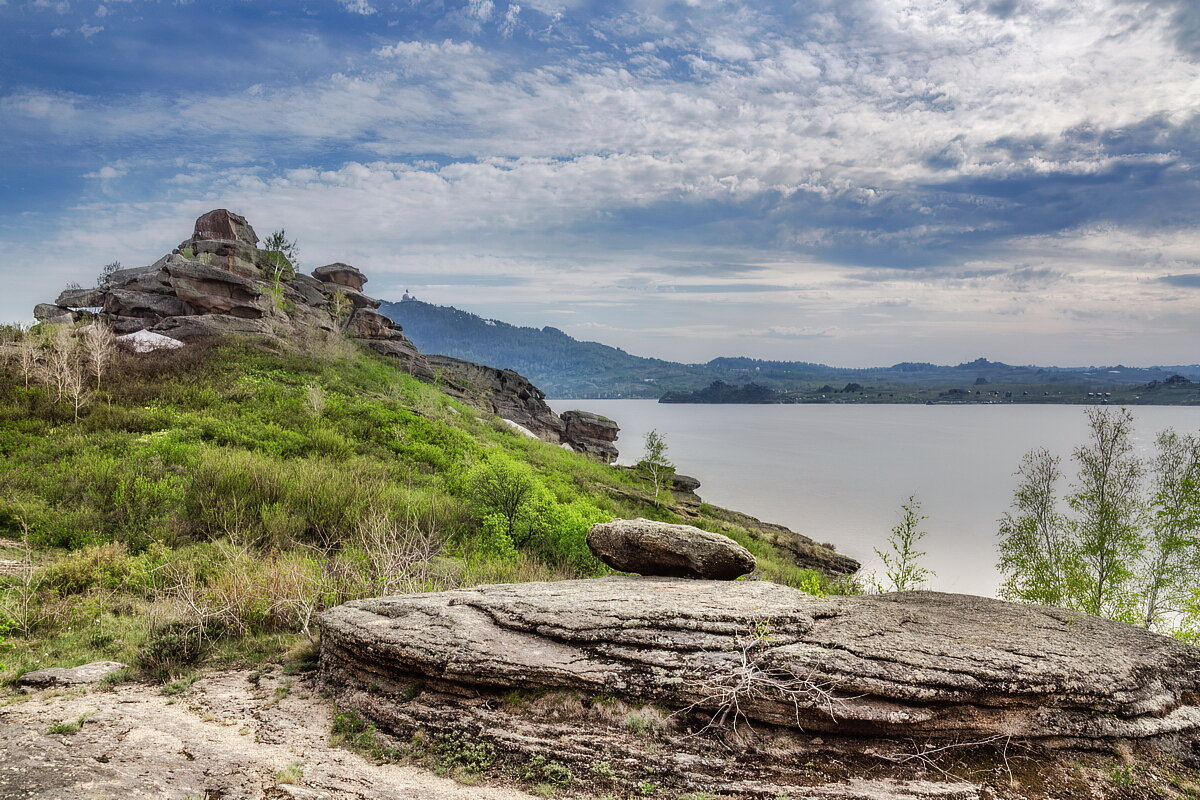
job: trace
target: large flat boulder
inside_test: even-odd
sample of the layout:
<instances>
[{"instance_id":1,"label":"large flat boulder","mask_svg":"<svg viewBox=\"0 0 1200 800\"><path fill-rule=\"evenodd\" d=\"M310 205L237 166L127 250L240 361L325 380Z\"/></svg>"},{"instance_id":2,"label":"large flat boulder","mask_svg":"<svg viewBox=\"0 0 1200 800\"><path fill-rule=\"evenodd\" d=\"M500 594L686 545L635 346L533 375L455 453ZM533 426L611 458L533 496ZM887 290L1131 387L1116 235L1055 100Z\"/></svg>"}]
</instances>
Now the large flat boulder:
<instances>
[{"instance_id":1,"label":"large flat boulder","mask_svg":"<svg viewBox=\"0 0 1200 800\"><path fill-rule=\"evenodd\" d=\"M750 552L729 537L690 526L640 519L620 520L593 525L587 536L587 546L600 560L616 570L644 575L719 580L733 580L754 570L757 562Z\"/></svg>"},{"instance_id":2,"label":"large flat boulder","mask_svg":"<svg viewBox=\"0 0 1200 800\"><path fill-rule=\"evenodd\" d=\"M865 737L963 741L1002 737L1066 747L1131 740L1200 740L1200 652L1177 641L1129 625L1067 611L963 595L928 592L820 598L772 583L616 577L601 579L489 586L438 593L362 600L339 606L323 615L322 672L334 686L370 682L386 687L414 680L446 692L515 689L571 689L663 704L666 708L719 710L733 696L744 719L792 729Z\"/></svg>"}]
</instances>

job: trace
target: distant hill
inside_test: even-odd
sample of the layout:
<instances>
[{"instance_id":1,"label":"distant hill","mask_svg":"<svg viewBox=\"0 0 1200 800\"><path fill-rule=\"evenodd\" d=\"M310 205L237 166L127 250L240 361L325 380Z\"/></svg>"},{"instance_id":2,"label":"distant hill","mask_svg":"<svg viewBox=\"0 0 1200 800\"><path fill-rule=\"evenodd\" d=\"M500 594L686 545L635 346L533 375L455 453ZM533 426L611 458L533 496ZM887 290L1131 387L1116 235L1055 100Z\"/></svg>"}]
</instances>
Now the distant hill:
<instances>
[{"instance_id":1,"label":"distant hill","mask_svg":"<svg viewBox=\"0 0 1200 800\"><path fill-rule=\"evenodd\" d=\"M983 358L950 367L921 362L904 362L886 367L852 369L807 362L762 360L745 357L721 357L702 364L687 364L637 356L601 343L577 340L555 327L520 327L453 308L409 299L399 302L385 302L379 311L400 324L422 352L436 353L518 371L554 398L598 398L615 397L658 398L668 392L691 392L710 386L715 380L736 386L749 383L776 391L831 391L848 383L861 383L869 391L883 391L895 387L921 387L947 389L954 387L990 388L1038 387L1039 393L1061 387L1077 387L1084 390L1165 382L1176 374L1200 381L1200 365L1139 368L1120 366L1070 368L1008 365Z\"/></svg>"}]
</instances>

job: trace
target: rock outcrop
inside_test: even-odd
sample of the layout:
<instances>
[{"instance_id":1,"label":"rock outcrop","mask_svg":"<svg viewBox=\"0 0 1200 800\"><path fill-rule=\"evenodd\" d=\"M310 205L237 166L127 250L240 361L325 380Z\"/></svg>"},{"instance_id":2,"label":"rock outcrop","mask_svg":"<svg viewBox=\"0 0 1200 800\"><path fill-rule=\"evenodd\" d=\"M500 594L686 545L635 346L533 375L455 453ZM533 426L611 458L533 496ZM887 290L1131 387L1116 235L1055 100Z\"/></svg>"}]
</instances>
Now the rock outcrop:
<instances>
[{"instance_id":1,"label":"rock outcrop","mask_svg":"<svg viewBox=\"0 0 1200 800\"><path fill-rule=\"evenodd\" d=\"M720 793L741 788L753 796L772 797L829 778L815 761L834 771L859 757L876 760L858 773L879 778L899 775L922 754L995 746L967 774L989 758L1003 779L1009 758L1038 758L1038 783L1058 765L1089 751L1143 752L1150 758L1195 760L1200 739L1200 654L1186 645L1135 627L1063 610L931 592L820 598L766 582L614 577L601 579L496 586L353 602L330 610L322 618L321 674L343 703L402 737L418 729L449 731L525 757L551 757L578 767L602 761L681 787ZM630 711L651 702L669 739L650 749L599 711L615 703ZM520 691L561 693L547 711L523 717L511 697ZM954 797L1063 797L1016 791Z\"/></svg>"},{"instance_id":2,"label":"rock outcrop","mask_svg":"<svg viewBox=\"0 0 1200 800\"><path fill-rule=\"evenodd\" d=\"M620 428L615 421L594 413L577 410L564 411L561 417L565 426L563 440L578 451L593 455L603 461L610 463L616 460L618 453L616 444Z\"/></svg>"},{"instance_id":3,"label":"rock outcrop","mask_svg":"<svg viewBox=\"0 0 1200 800\"><path fill-rule=\"evenodd\" d=\"M603 562L617 571L653 576L715 580L733 580L754 570L757 564L754 556L742 546L728 537L691 526L639 519L598 523L591 528L586 539L587 547Z\"/></svg>"},{"instance_id":4,"label":"rock outcrop","mask_svg":"<svg viewBox=\"0 0 1200 800\"><path fill-rule=\"evenodd\" d=\"M546 441L557 443L562 442L566 427L562 419L546 404L544 393L520 374L512 370L494 368L440 355L427 355L427 361L436 375L437 384L448 394L517 424Z\"/></svg>"}]
</instances>

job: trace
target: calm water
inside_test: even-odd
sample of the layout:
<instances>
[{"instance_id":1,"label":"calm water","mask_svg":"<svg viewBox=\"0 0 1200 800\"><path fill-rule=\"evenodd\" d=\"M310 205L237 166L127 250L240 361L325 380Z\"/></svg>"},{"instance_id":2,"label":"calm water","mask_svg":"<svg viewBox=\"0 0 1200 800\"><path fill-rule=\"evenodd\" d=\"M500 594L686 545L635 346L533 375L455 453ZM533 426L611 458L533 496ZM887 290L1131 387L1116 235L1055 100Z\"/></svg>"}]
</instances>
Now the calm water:
<instances>
[{"instance_id":1,"label":"calm water","mask_svg":"<svg viewBox=\"0 0 1200 800\"><path fill-rule=\"evenodd\" d=\"M643 400L551 400L556 412L577 408L606 415L621 424L621 463L633 463L641 454L644 434L654 428L664 435L677 470L703 481L699 493L705 500L793 528L859 559L868 569L879 565L873 553L897 521L900 504L913 494L924 504L928 567L936 571L932 589L977 594L994 594L1000 581L994 566L996 521L1008 507L1015 480L1013 474L1024 452L1043 445L1066 458L1086 436L1084 412L1081 406L999 405L665 405ZM1200 431L1200 407L1141 407L1134 409L1139 447L1149 453L1156 432L1169 426L1187 432Z\"/></svg>"}]
</instances>

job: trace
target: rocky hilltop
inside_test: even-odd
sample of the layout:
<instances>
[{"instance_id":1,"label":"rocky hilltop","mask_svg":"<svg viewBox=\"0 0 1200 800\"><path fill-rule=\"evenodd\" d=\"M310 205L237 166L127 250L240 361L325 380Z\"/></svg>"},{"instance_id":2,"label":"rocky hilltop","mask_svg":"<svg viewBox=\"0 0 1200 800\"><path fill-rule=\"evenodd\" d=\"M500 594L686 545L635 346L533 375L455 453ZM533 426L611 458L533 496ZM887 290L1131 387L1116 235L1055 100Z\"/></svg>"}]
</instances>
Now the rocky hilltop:
<instances>
[{"instance_id":1,"label":"rocky hilltop","mask_svg":"<svg viewBox=\"0 0 1200 800\"><path fill-rule=\"evenodd\" d=\"M1178 796L1136 787L1120 764L1138 763L1191 776L1200 758L1200 652L1179 642L1126 624L1057 609L933 592L822 598L768 582L649 577L685 574L729 578L753 567L734 542L707 532L638 519L597 526L587 541L606 562L644 574L551 583L512 584L358 601L331 609L323 617L321 675L343 704L401 737L434 730L528 763L556 763L573 775L590 775L590 786L628 791L645 786L732 796L886 800Z\"/></svg>"},{"instance_id":2,"label":"rocky hilltop","mask_svg":"<svg viewBox=\"0 0 1200 800\"><path fill-rule=\"evenodd\" d=\"M235 335L255 337L281 347L304 347L327 336L344 335L393 360L401 369L468 404L508 421L526 434L611 463L616 460L619 425L614 421L585 411L554 412L545 401L545 394L519 373L439 355L421 353L406 336L401 326L377 311L381 302L363 292L368 279L357 267L341 262L320 266L306 276L292 269L279 252L259 249L257 233L244 217L220 208L197 218L192 235L151 265L108 273L95 288L68 288L52 303L38 304L34 314L43 324L80 324L102 318L137 349L175 347L214 336ZM787 551L797 565L835 576L856 572L859 563L795 532L729 510L709 509L719 522L744 528ZM700 505L695 482L677 485L670 509L685 519L695 519Z\"/></svg>"},{"instance_id":3,"label":"rocky hilltop","mask_svg":"<svg viewBox=\"0 0 1200 800\"><path fill-rule=\"evenodd\" d=\"M518 425L539 438L609 460L616 458L616 427L603 431L570 427L549 408L541 391L515 372L419 352L399 325L377 311L382 302L363 293L368 279L357 267L339 262L317 267L308 276L296 271L277 253L258 248L259 237L245 218L222 208L198 217L192 235L171 252L148 266L119 270L108 275L95 288L68 288L52 303L38 304L33 315L42 323L80 323L103 317L119 335L145 331L184 343L216 335L251 335L283 344L306 342L322 335L343 333L381 354L395 359L400 368L424 381L437 383L448 394Z\"/></svg>"}]
</instances>

